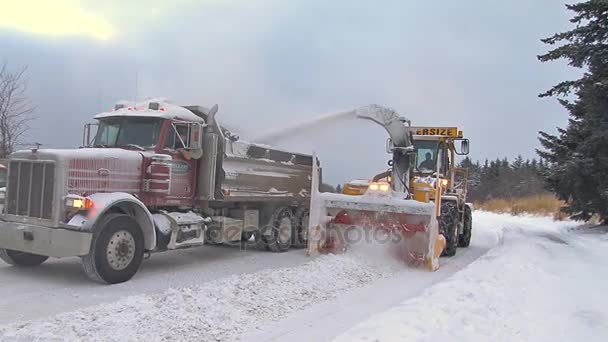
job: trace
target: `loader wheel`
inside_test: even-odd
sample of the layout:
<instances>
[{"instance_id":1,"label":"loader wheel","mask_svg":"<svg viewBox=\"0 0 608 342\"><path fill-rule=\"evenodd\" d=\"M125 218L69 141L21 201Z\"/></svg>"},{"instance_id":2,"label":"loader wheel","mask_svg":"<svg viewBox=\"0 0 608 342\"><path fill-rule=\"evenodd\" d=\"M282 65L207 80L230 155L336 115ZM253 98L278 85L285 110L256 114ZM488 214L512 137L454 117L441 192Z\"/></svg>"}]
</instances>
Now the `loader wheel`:
<instances>
[{"instance_id":1,"label":"loader wheel","mask_svg":"<svg viewBox=\"0 0 608 342\"><path fill-rule=\"evenodd\" d=\"M446 246L441 256L455 256L458 245L458 211L455 203L449 202L445 202L441 203L441 214L439 228L440 233L443 234L446 240Z\"/></svg>"},{"instance_id":2,"label":"loader wheel","mask_svg":"<svg viewBox=\"0 0 608 342\"><path fill-rule=\"evenodd\" d=\"M45 262L49 257L40 255L33 254L12 250L4 249L0 249L0 258L5 262L10 265L21 267L28 267L37 266Z\"/></svg>"},{"instance_id":3,"label":"loader wheel","mask_svg":"<svg viewBox=\"0 0 608 342\"><path fill-rule=\"evenodd\" d=\"M308 238L308 229L310 212L309 208L303 208L301 207L296 209L294 216L294 221L295 233L293 236L292 246L296 248L303 248L307 246Z\"/></svg>"},{"instance_id":4,"label":"loader wheel","mask_svg":"<svg viewBox=\"0 0 608 342\"><path fill-rule=\"evenodd\" d=\"M144 236L137 222L130 216L124 214L116 213L114 214L108 214L101 220L99 228L94 234L90 251L88 255L82 257L82 263L86 274L91 280L102 283L111 284L115 284L125 282L131 279L138 270L143 259L144 251Z\"/></svg>"},{"instance_id":5,"label":"loader wheel","mask_svg":"<svg viewBox=\"0 0 608 342\"><path fill-rule=\"evenodd\" d=\"M464 218L464 223L463 232L460 236L459 238L459 242L458 246L461 247L469 247L472 234L472 213L470 207L465 205Z\"/></svg>"},{"instance_id":6,"label":"loader wheel","mask_svg":"<svg viewBox=\"0 0 608 342\"><path fill-rule=\"evenodd\" d=\"M275 209L269 221L267 226L262 229L261 237L267 248L273 252L284 252L288 250L291 245L292 237L294 234L294 217L290 208L288 207L280 207Z\"/></svg>"}]
</instances>

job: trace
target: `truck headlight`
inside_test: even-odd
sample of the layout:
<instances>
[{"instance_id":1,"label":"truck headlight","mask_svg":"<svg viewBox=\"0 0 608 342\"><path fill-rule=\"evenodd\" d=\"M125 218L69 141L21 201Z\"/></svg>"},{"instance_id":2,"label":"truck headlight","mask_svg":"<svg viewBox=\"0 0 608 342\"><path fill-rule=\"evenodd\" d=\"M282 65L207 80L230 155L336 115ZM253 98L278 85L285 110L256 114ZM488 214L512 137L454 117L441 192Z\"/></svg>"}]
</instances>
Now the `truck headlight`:
<instances>
[{"instance_id":1,"label":"truck headlight","mask_svg":"<svg viewBox=\"0 0 608 342\"><path fill-rule=\"evenodd\" d=\"M92 209L94 205L94 203L91 199L87 197L74 196L70 196L65 198L65 206L67 210L72 211L79 211Z\"/></svg>"}]
</instances>

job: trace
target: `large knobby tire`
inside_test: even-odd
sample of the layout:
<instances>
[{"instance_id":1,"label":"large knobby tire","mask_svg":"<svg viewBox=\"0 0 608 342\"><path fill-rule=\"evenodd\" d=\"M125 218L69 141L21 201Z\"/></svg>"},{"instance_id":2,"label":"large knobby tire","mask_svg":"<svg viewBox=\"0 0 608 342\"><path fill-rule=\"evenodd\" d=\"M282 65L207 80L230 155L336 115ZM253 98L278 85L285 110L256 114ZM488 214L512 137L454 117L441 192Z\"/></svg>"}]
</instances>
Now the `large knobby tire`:
<instances>
[{"instance_id":1,"label":"large knobby tire","mask_svg":"<svg viewBox=\"0 0 608 342\"><path fill-rule=\"evenodd\" d=\"M292 246L296 248L306 248L308 241L308 229L310 212L309 208L300 207L295 210L294 217L294 232L292 242Z\"/></svg>"},{"instance_id":2,"label":"large knobby tire","mask_svg":"<svg viewBox=\"0 0 608 342\"><path fill-rule=\"evenodd\" d=\"M463 233L461 234L459 238L459 242L458 246L461 247L469 247L472 234L472 214L471 209L470 207L465 205L463 229Z\"/></svg>"},{"instance_id":3,"label":"large knobby tire","mask_svg":"<svg viewBox=\"0 0 608 342\"><path fill-rule=\"evenodd\" d=\"M37 266L45 262L49 257L40 255L33 254L12 250L4 249L0 249L0 258L5 262L10 265L21 267L28 267Z\"/></svg>"},{"instance_id":4,"label":"large knobby tire","mask_svg":"<svg viewBox=\"0 0 608 342\"><path fill-rule=\"evenodd\" d=\"M279 207L274 210L270 218L266 227L263 227L261 237L269 250L273 252L285 252L290 248L292 241L292 237L295 231L294 222L294 216L291 209L288 207Z\"/></svg>"},{"instance_id":5,"label":"large knobby tire","mask_svg":"<svg viewBox=\"0 0 608 342\"><path fill-rule=\"evenodd\" d=\"M441 234L443 234L446 240L446 246L441 256L455 256L458 245L458 210L454 202L445 201L441 203L441 215L439 225L439 230Z\"/></svg>"},{"instance_id":6,"label":"large knobby tire","mask_svg":"<svg viewBox=\"0 0 608 342\"><path fill-rule=\"evenodd\" d=\"M140 227L132 217L124 214L117 213L109 214L102 218L97 230L94 234L89 254L81 258L86 275L92 280L101 283L114 284L125 282L129 280L135 275L139 268L143 259L144 251L144 237Z\"/></svg>"}]
</instances>

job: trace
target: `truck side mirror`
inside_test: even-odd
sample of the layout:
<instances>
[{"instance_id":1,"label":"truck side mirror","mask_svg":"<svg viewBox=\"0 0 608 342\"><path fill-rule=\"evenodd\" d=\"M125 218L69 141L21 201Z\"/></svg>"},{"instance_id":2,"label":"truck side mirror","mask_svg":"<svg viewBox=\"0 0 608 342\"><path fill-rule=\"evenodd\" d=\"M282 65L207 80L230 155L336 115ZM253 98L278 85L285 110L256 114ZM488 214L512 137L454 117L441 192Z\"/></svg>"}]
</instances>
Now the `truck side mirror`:
<instances>
[{"instance_id":1,"label":"truck side mirror","mask_svg":"<svg viewBox=\"0 0 608 342\"><path fill-rule=\"evenodd\" d=\"M189 135L190 140L188 146L191 149L200 149L202 148L203 136L203 125L199 123L190 123L189 125L190 137Z\"/></svg>"},{"instance_id":2,"label":"truck side mirror","mask_svg":"<svg viewBox=\"0 0 608 342\"><path fill-rule=\"evenodd\" d=\"M200 123L190 123L190 135L189 148L192 152L192 158L197 159L201 158L203 154L203 130L204 126Z\"/></svg>"},{"instance_id":3,"label":"truck side mirror","mask_svg":"<svg viewBox=\"0 0 608 342\"><path fill-rule=\"evenodd\" d=\"M83 136L83 147L90 146L93 142L94 138L96 135L96 129L99 125L96 123L88 123L84 125ZM92 126L93 127L95 127L95 131L93 132Z\"/></svg>"},{"instance_id":4,"label":"truck side mirror","mask_svg":"<svg viewBox=\"0 0 608 342\"><path fill-rule=\"evenodd\" d=\"M469 153L469 140L467 139L457 139L461 141L460 148L461 149L457 149L455 146L455 153L459 155L468 155Z\"/></svg>"}]
</instances>

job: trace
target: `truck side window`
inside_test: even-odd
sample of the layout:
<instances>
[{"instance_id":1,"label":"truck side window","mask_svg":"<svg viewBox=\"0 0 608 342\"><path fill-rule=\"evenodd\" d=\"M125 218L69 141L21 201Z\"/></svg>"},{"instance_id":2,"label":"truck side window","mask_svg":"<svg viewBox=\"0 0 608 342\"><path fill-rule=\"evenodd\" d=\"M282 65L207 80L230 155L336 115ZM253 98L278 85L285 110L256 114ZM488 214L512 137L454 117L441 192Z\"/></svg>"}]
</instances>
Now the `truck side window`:
<instances>
[{"instance_id":1,"label":"truck side window","mask_svg":"<svg viewBox=\"0 0 608 342\"><path fill-rule=\"evenodd\" d=\"M189 147L189 136L190 128L188 124L172 123L169 133L166 140L165 147L171 149L181 149Z\"/></svg>"}]
</instances>

